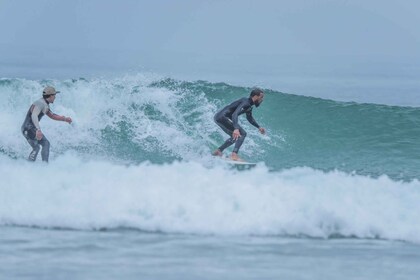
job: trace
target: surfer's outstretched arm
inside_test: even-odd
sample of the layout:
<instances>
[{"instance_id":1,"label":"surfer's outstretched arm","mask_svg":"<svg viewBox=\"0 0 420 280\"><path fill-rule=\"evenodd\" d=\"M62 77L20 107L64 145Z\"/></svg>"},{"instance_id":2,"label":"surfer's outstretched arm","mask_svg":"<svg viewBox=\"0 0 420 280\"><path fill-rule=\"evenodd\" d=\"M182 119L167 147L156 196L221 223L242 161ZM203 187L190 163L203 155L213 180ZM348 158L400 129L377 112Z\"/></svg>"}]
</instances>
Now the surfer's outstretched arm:
<instances>
[{"instance_id":1,"label":"surfer's outstretched arm","mask_svg":"<svg viewBox=\"0 0 420 280\"><path fill-rule=\"evenodd\" d=\"M72 119L69 117L61 116L56 114L49 110L47 113L47 116L54 120L67 122L67 123L71 124L72 123Z\"/></svg>"}]
</instances>

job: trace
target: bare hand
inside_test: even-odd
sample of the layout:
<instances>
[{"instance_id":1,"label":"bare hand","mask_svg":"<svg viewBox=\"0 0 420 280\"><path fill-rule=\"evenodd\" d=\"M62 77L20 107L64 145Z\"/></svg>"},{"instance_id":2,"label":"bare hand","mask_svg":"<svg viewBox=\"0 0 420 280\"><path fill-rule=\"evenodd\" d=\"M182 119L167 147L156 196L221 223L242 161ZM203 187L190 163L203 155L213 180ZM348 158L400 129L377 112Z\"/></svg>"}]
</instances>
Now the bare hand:
<instances>
[{"instance_id":1,"label":"bare hand","mask_svg":"<svg viewBox=\"0 0 420 280\"><path fill-rule=\"evenodd\" d=\"M266 130L265 132L265 128L261 127L260 126L259 130L261 134L265 134Z\"/></svg>"},{"instance_id":2,"label":"bare hand","mask_svg":"<svg viewBox=\"0 0 420 280\"><path fill-rule=\"evenodd\" d=\"M64 117L64 121L70 124L72 123L72 119L69 117Z\"/></svg>"},{"instance_id":3,"label":"bare hand","mask_svg":"<svg viewBox=\"0 0 420 280\"><path fill-rule=\"evenodd\" d=\"M36 138L37 140L41 140L43 137L43 132L42 134L41 130L37 130L36 133Z\"/></svg>"},{"instance_id":4,"label":"bare hand","mask_svg":"<svg viewBox=\"0 0 420 280\"><path fill-rule=\"evenodd\" d=\"M241 137L239 130L240 129L236 129L233 131L232 138L232 139L236 141L239 137Z\"/></svg>"}]
</instances>

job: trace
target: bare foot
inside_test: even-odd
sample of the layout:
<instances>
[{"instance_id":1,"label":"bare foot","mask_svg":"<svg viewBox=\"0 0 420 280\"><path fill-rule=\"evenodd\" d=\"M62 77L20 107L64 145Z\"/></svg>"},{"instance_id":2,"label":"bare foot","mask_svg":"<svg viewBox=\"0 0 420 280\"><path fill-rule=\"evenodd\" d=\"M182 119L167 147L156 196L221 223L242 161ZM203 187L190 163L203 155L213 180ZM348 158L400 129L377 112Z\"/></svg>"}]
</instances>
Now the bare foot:
<instances>
[{"instance_id":1,"label":"bare foot","mask_svg":"<svg viewBox=\"0 0 420 280\"><path fill-rule=\"evenodd\" d=\"M238 153L234 153L234 151L231 155L230 159L234 161L244 161L236 154Z\"/></svg>"},{"instance_id":2,"label":"bare foot","mask_svg":"<svg viewBox=\"0 0 420 280\"><path fill-rule=\"evenodd\" d=\"M213 156L217 156L222 157L223 155L223 153L218 149L216 149L212 154Z\"/></svg>"}]
</instances>

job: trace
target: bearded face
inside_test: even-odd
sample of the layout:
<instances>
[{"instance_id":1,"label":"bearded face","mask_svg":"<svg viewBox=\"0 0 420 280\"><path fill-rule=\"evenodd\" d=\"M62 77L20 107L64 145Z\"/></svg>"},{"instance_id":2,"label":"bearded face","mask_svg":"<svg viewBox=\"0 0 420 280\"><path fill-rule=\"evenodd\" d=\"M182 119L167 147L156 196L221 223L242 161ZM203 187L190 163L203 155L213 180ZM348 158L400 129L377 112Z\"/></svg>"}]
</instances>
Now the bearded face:
<instances>
[{"instance_id":1,"label":"bearded face","mask_svg":"<svg viewBox=\"0 0 420 280\"><path fill-rule=\"evenodd\" d=\"M258 99L254 102L256 107L259 107L261 103L262 103L264 98L264 94L262 92L258 97Z\"/></svg>"}]
</instances>

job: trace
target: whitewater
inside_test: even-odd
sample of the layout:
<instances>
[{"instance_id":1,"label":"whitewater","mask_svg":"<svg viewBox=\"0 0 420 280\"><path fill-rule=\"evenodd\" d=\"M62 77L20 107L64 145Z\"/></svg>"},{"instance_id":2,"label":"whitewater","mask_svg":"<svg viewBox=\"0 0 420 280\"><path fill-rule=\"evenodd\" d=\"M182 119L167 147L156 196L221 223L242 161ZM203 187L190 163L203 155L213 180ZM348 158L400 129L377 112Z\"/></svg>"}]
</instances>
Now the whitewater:
<instances>
[{"instance_id":1,"label":"whitewater","mask_svg":"<svg viewBox=\"0 0 420 280\"><path fill-rule=\"evenodd\" d=\"M253 111L254 117L268 132L263 136L243 118L240 122L249 134L241 150L242 157L258 162L257 167L244 170L233 167L211 156L211 152L227 138L213 122L213 114L227 103L249 94L251 88L223 83L177 80L152 74L136 74L113 78L54 80L0 79L0 90L3 100L0 106L0 126L3 132L0 141L0 224L4 251L22 253L28 251L32 259L43 256L26 272L44 279L57 279L47 273L54 268L50 261L62 256L74 256L78 260L59 271L63 278L69 277L72 270L91 271L82 277L121 277L134 280L140 275L147 277L160 266L167 265L158 276L163 279L216 279L269 279L281 275L298 279L311 279L309 274L297 272L302 268L312 270L316 277L350 279L354 277L392 279L402 266L406 274L400 274L401 279L410 279L419 272L415 265L419 258L420 226L418 215L420 198L419 165L420 110L416 107L391 106L337 101L289 94L267 88L264 103ZM52 85L60 92L51 108L55 113L72 117L75 122L71 125L44 118L40 124L51 145L50 164L26 162L30 148L21 134L20 127L30 104L39 98L45 85ZM112 252L119 254L129 264L139 268L105 274L108 265L116 266L119 262L102 265ZM343 274L327 271L328 264L339 271L343 261L366 265L370 262L374 264L363 271ZM0 261L0 273L12 277L21 277L11 257ZM186 267L201 267L209 269L205 277L197 268L185 273ZM84 266L89 261L101 271L94 273ZM408 256L404 265L398 262L400 254ZM279 270L279 263L287 264L290 269ZM191 258L182 264L175 260ZM230 268L237 272L227 277ZM226 262L213 262L224 257ZM247 275L242 269L248 267Z\"/></svg>"},{"instance_id":2,"label":"whitewater","mask_svg":"<svg viewBox=\"0 0 420 280\"><path fill-rule=\"evenodd\" d=\"M308 168L294 168L279 172L270 172L263 164L250 171L233 171L225 166L207 167L195 162L177 162L160 166L148 163L127 166L98 161L83 161L74 155L64 155L47 166L43 164L36 165L26 162L1 158L1 175L4 183L0 192L1 201L0 205L1 223L8 225L31 226L50 228L65 228L85 230L128 228L154 232L180 233L212 235L304 236L322 238L340 236L344 237L377 238L420 242L418 217L419 181L409 183L395 182L384 176L377 179L337 172L326 173Z\"/></svg>"}]
</instances>

